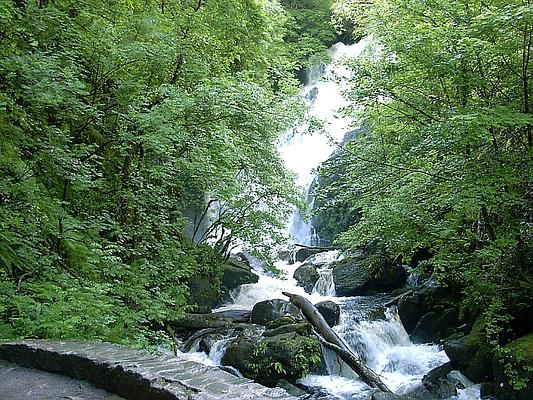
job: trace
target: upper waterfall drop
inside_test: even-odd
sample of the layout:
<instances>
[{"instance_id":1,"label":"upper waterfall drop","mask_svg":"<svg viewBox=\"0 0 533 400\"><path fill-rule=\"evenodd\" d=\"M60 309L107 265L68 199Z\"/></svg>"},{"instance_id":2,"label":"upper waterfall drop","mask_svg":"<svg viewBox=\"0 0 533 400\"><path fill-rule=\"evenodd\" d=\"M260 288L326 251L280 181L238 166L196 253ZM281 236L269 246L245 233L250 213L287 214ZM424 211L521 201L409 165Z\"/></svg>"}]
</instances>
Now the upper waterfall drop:
<instances>
[{"instance_id":1,"label":"upper waterfall drop","mask_svg":"<svg viewBox=\"0 0 533 400\"><path fill-rule=\"evenodd\" d=\"M308 117L319 119L323 124L323 132L309 132L311 126L307 123L293 128L287 135L285 142L280 145L279 150L287 168L297 175L297 183L302 189L310 208L313 208L313 199L309 192L316 177L316 169L329 158L348 131L352 128L353 120L341 114L342 108L348 106L348 101L344 98L343 93L347 88L350 71L342 62L347 59L358 57L367 46L370 39L364 39L355 44L349 45L338 43L330 48L331 63L326 66L322 65L311 68L307 75L307 82L304 88L304 95L309 106ZM309 223L305 222L297 210L292 217L289 226L289 235L298 243L306 245L320 245L320 239Z\"/></svg>"}]
</instances>

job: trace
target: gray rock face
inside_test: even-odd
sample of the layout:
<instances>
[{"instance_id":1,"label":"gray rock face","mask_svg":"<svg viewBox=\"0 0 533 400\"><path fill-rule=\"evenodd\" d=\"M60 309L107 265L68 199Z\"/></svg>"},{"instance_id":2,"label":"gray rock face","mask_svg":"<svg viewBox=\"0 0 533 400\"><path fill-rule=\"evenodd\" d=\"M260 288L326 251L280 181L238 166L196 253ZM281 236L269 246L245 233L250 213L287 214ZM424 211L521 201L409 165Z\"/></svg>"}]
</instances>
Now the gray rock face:
<instances>
[{"instance_id":1,"label":"gray rock face","mask_svg":"<svg viewBox=\"0 0 533 400\"><path fill-rule=\"evenodd\" d=\"M340 309L339 305L332 301L326 300L328 301L323 301L314 305L320 313L324 318L331 328L339 323L340 315Z\"/></svg>"},{"instance_id":2,"label":"gray rock face","mask_svg":"<svg viewBox=\"0 0 533 400\"><path fill-rule=\"evenodd\" d=\"M404 285L407 278L407 274L405 270L401 265L393 263L384 256L377 255L367 256L362 254L352 256L348 256L341 260L330 263L333 267L333 278L337 295L344 296L364 295L372 291L391 291Z\"/></svg>"},{"instance_id":3,"label":"gray rock face","mask_svg":"<svg viewBox=\"0 0 533 400\"><path fill-rule=\"evenodd\" d=\"M281 299L274 299L270 300L266 300L255 304L253 308L251 318L252 322L256 324L265 325L284 316L294 316L295 318L299 318L300 312L298 308L291 303Z\"/></svg>"},{"instance_id":4,"label":"gray rock face","mask_svg":"<svg viewBox=\"0 0 533 400\"><path fill-rule=\"evenodd\" d=\"M307 293L311 293L315 285L319 278L319 274L318 274L316 265L305 263L296 269L293 276L297 282L299 286L303 287Z\"/></svg>"},{"instance_id":5,"label":"gray rock face","mask_svg":"<svg viewBox=\"0 0 533 400\"><path fill-rule=\"evenodd\" d=\"M0 344L0 358L15 362L23 366L27 366L65 375L90 382L128 400L140 400L144 399L157 400L204 400L227 399L235 400L250 396L255 399L295 399L279 388L270 389L243 378L239 378L219 369L168 355L155 355L113 344L81 341L54 341L26 340Z\"/></svg>"}]
</instances>

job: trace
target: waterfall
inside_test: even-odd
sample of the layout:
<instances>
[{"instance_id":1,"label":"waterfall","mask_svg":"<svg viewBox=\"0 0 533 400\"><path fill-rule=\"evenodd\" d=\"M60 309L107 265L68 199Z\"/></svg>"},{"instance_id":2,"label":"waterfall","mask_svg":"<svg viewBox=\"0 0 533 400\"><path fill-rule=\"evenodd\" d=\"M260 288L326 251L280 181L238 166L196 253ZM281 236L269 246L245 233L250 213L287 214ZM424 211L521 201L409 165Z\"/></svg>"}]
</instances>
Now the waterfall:
<instances>
[{"instance_id":1,"label":"waterfall","mask_svg":"<svg viewBox=\"0 0 533 400\"><path fill-rule=\"evenodd\" d=\"M343 257L336 250L317 254L305 260L321 266L318 271L320 277L310 295L297 285L293 277L294 272L303 263L279 261L275 264L282 276L274 276L259 268L254 268L259 277L258 283L241 285L232 295L232 303L218 309L252 309L257 302L277 298L286 300L283 291L305 296L313 303L329 299L339 304L341 311L340 322L334 329L352 350L371 368L378 373L386 385L397 394L406 394L421 384L422 377L432 369L449 361L442 348L436 345L416 345L411 342L394 308L384 308L393 297L385 294L350 297L335 297L335 288L330 263ZM364 40L354 45L337 44L331 48L332 64L311 70L309 74L309 81L304 90L310 106L310 114L325 121L324 129L328 134L306 134L307 126L296 127L280 146L280 151L289 169L296 173L298 181L312 207L314 198L309 194L316 175L316 168L327 159L335 148L334 142L341 142L344 134L348 131L352 121L338 114L340 109L347 105L341 94L346 81L333 79L334 75L347 78L348 70L336 63L345 56L357 57L367 44ZM310 374L299 381L306 386L322 388L329 393L327 399L368 399L372 392L333 352L323 350L328 371L327 375ZM316 230L296 211L290 221L290 233L297 244L318 245L320 241ZM209 359L206 354L192 353L195 358L208 358L208 363L220 363L229 339L219 339L210 349ZM471 400L479 398L479 389L474 386L466 389L453 399ZM416 284L414 275L411 284Z\"/></svg>"},{"instance_id":2,"label":"waterfall","mask_svg":"<svg viewBox=\"0 0 533 400\"><path fill-rule=\"evenodd\" d=\"M323 296L335 296L335 286L333 278L332 269L328 267L324 267L322 268L318 268L317 271L319 275L319 279L317 281L311 293L317 293Z\"/></svg>"},{"instance_id":3,"label":"waterfall","mask_svg":"<svg viewBox=\"0 0 533 400\"><path fill-rule=\"evenodd\" d=\"M313 183L317 177L316 170L332 153L342 141L345 134L349 131L353 121L349 118L342 115L340 110L349 104L341 93L347 88L347 79L337 79L349 77L349 70L342 64L342 60L347 57L357 57L367 45L368 40L364 39L353 45L346 45L342 43L335 44L330 50L331 63L326 66L319 66L309 69L307 76L308 80L304 88L304 95L309 107L309 116L323 121L323 133L309 133L310 126L306 124L293 128L279 147L280 152L288 169L297 174L297 183L301 188L311 210L314 204ZM289 233L295 242L306 245L320 246L320 239L312 225L302 217L299 211L295 211L289 222Z\"/></svg>"}]
</instances>

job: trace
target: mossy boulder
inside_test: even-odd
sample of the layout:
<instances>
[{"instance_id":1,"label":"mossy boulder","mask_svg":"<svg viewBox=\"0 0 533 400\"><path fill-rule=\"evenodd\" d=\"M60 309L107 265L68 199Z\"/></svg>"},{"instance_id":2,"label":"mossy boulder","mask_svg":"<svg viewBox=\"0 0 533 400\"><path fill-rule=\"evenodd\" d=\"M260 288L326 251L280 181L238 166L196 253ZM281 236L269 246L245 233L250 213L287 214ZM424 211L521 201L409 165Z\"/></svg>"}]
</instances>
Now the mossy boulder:
<instances>
[{"instance_id":1,"label":"mossy boulder","mask_svg":"<svg viewBox=\"0 0 533 400\"><path fill-rule=\"evenodd\" d=\"M231 258L223 267L222 285L225 290L229 291L234 289L243 284L248 284L257 282L259 278L256 274L251 271L250 266L239 260Z\"/></svg>"},{"instance_id":2,"label":"mossy boulder","mask_svg":"<svg viewBox=\"0 0 533 400\"><path fill-rule=\"evenodd\" d=\"M213 282L213 277L206 275L197 275L190 278L188 282L189 294L188 302L192 307L191 311L198 313L210 313L212 309L219 306L224 302L225 298L223 294Z\"/></svg>"},{"instance_id":3,"label":"mossy boulder","mask_svg":"<svg viewBox=\"0 0 533 400\"><path fill-rule=\"evenodd\" d=\"M411 335L411 340L415 343L429 343L431 342L436 343L447 336L450 331L451 327L456 326L458 322L458 310L454 308L448 308L443 310L433 310L423 315L415 327Z\"/></svg>"},{"instance_id":4,"label":"mossy boulder","mask_svg":"<svg viewBox=\"0 0 533 400\"><path fill-rule=\"evenodd\" d=\"M447 289L439 285L434 280L428 280L425 284L404 295L398 302L398 314L408 334L411 334L423 316L432 311L439 305L444 304L448 302L449 293Z\"/></svg>"},{"instance_id":5,"label":"mossy boulder","mask_svg":"<svg viewBox=\"0 0 533 400\"><path fill-rule=\"evenodd\" d=\"M212 309L217 307L230 300L230 291L243 284L254 283L258 281L258 276L251 271L250 267L238 259L230 258L225 264L220 267L216 274L209 274L195 275L188 280L189 296L188 303L193 306L191 311L198 313L209 313Z\"/></svg>"},{"instance_id":6,"label":"mossy boulder","mask_svg":"<svg viewBox=\"0 0 533 400\"><path fill-rule=\"evenodd\" d=\"M493 362L494 376L496 384L495 389L498 400L528 400L533 399L533 333L511 342L504 347L504 352L493 357Z\"/></svg>"},{"instance_id":7,"label":"mossy boulder","mask_svg":"<svg viewBox=\"0 0 533 400\"><path fill-rule=\"evenodd\" d=\"M301 322L303 323L294 323L282 325L271 329L267 329L263 334L264 337L271 337L293 332L303 336L310 336L313 332L313 327L308 323Z\"/></svg>"},{"instance_id":8,"label":"mossy boulder","mask_svg":"<svg viewBox=\"0 0 533 400\"><path fill-rule=\"evenodd\" d=\"M244 376L270 387L274 387L281 378L294 384L298 379L305 375L316 365L320 362L320 344L316 339L293 332L289 332L273 336L262 337L258 342L248 338L239 338L230 343L222 360L222 364L236 367Z\"/></svg>"}]
</instances>

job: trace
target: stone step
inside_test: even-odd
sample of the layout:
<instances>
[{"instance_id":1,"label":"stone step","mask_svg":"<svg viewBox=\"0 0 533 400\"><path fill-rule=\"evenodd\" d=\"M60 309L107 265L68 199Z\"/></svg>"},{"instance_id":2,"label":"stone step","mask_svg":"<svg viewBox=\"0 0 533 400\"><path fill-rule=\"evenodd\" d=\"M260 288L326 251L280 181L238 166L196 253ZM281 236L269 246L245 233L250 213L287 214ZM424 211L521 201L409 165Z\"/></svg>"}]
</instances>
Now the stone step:
<instances>
[{"instance_id":1,"label":"stone step","mask_svg":"<svg viewBox=\"0 0 533 400\"><path fill-rule=\"evenodd\" d=\"M237 377L216 367L208 366L182 358L159 354L153 354L109 343L69 340L62 341L40 340L21 340L0 343L0 358L25 366L65 375L78 379L84 380L118 395L128 400L245 400L294 399L283 389L265 387L245 378Z\"/></svg>"}]
</instances>

